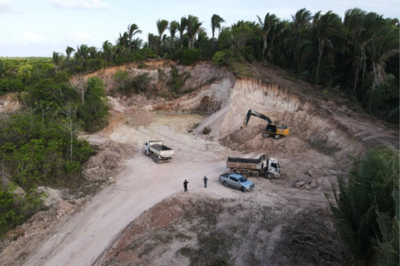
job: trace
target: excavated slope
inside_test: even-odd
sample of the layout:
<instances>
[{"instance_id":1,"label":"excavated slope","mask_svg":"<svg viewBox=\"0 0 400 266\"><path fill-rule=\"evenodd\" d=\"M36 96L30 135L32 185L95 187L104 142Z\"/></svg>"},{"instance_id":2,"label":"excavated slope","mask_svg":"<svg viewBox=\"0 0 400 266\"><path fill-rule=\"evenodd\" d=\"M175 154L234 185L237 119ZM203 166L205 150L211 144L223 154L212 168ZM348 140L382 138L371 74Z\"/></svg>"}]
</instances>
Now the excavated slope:
<instances>
[{"instance_id":1,"label":"excavated slope","mask_svg":"<svg viewBox=\"0 0 400 266\"><path fill-rule=\"evenodd\" d=\"M104 80L107 92L118 88L113 77L116 71L127 71L131 77L148 72L152 85L159 91L168 91L167 81L171 76L172 67L178 69L180 73L189 73L189 77L179 91L187 92L177 99L171 101L157 96L152 100L142 98L138 101L127 103L147 111L178 112L191 112L200 108L204 105L210 105L208 116L196 129L196 134L201 134L206 126L211 129L209 135L219 140L226 146L240 150L253 149L259 147L260 151L268 151L282 145L282 150L286 152L290 148L288 142L280 141L276 142L271 145L270 141L264 141L269 145L252 144L259 136L266 126L266 121L253 117L249 121L248 127L243 130L238 130L242 124L247 111L251 109L265 114L279 125L287 125L291 132L289 138L297 138L304 142L326 151L333 152L339 157L349 154L356 154L382 143L399 149L398 131L388 129L380 122L364 114L359 114L352 111L345 106L338 106L333 102L313 97L315 90L301 82L287 80L282 73L271 69L265 68L260 71L254 71L256 78L242 78L236 79L226 68L215 66L206 62L202 62L192 66L181 66L172 61L164 60L148 61L141 65L133 64L101 70L88 75L75 77L73 81L75 85L91 76L97 76Z\"/></svg>"}]
</instances>

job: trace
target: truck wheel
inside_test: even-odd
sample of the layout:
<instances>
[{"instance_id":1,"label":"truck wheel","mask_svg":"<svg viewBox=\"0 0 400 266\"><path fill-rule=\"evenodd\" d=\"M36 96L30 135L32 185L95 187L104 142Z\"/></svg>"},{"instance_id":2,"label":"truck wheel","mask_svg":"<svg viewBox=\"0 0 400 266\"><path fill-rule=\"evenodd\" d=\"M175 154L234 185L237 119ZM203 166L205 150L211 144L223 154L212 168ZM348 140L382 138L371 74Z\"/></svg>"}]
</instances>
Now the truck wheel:
<instances>
[{"instance_id":1,"label":"truck wheel","mask_svg":"<svg viewBox=\"0 0 400 266\"><path fill-rule=\"evenodd\" d=\"M245 193L246 192L246 188L245 187L241 187L242 192Z\"/></svg>"},{"instance_id":2,"label":"truck wheel","mask_svg":"<svg viewBox=\"0 0 400 266\"><path fill-rule=\"evenodd\" d=\"M250 177L249 176L249 172L245 171L241 173L242 176L246 178Z\"/></svg>"},{"instance_id":3,"label":"truck wheel","mask_svg":"<svg viewBox=\"0 0 400 266\"><path fill-rule=\"evenodd\" d=\"M269 173L266 174L266 178L269 179L274 179L274 174L269 172Z\"/></svg>"},{"instance_id":4,"label":"truck wheel","mask_svg":"<svg viewBox=\"0 0 400 266\"><path fill-rule=\"evenodd\" d=\"M224 180L223 184L226 188L227 187L230 185L225 181Z\"/></svg>"},{"instance_id":5,"label":"truck wheel","mask_svg":"<svg viewBox=\"0 0 400 266\"><path fill-rule=\"evenodd\" d=\"M281 136L279 135L275 135L275 139L280 139Z\"/></svg>"},{"instance_id":6,"label":"truck wheel","mask_svg":"<svg viewBox=\"0 0 400 266\"><path fill-rule=\"evenodd\" d=\"M263 138L267 138L271 135L267 133L263 133L262 136Z\"/></svg>"}]
</instances>

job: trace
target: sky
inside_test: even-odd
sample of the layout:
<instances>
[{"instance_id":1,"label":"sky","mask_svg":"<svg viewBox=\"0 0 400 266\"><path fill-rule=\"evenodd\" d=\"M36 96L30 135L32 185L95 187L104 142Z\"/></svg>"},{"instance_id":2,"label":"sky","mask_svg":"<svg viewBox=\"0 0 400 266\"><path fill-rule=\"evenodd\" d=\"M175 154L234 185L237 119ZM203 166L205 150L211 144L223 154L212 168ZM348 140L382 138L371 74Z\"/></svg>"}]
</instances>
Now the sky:
<instances>
[{"instance_id":1,"label":"sky","mask_svg":"<svg viewBox=\"0 0 400 266\"><path fill-rule=\"evenodd\" d=\"M83 44L100 49L106 39L114 45L118 37L125 32L130 24L136 24L143 33L135 36L147 41L148 33L158 35L156 21L164 19L170 22L174 20L180 22L181 17L197 16L211 38L211 18L215 13L224 19L223 27L229 27L240 20L258 22L258 15L262 20L267 13L274 14L281 20L289 20L300 8L305 8L313 14L319 11L323 13L331 11L343 18L346 11L357 7L367 12L374 12L386 18L400 18L400 0L280 0L276 1L260 0L168 0L162 1L154 0L16 0L0 0L0 57L52 57L53 52L64 54L67 46L75 48Z\"/></svg>"}]
</instances>

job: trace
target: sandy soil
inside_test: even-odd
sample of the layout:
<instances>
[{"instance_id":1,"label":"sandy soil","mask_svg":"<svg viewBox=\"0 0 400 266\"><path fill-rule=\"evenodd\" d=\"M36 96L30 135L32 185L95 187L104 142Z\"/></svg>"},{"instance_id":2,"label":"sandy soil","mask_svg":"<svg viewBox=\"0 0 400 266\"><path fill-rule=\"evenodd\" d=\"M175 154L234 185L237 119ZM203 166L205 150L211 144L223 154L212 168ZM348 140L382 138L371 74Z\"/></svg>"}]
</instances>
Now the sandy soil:
<instances>
[{"instance_id":1,"label":"sandy soil","mask_svg":"<svg viewBox=\"0 0 400 266\"><path fill-rule=\"evenodd\" d=\"M145 126L133 127L122 125L116 128L110 135L111 140L121 143L132 144L136 147L135 156L126 163L127 167L122 173L114 177L115 181L103 188L101 192L94 196L81 211L77 213L60 228L56 234L50 235L37 251L23 265L91 265L104 250L111 244L113 239L133 220L145 211L159 202L173 195L183 194L183 182L186 178L189 182L189 193L207 196L213 198L240 198L244 200L250 197L255 198L265 206L272 206L278 202L303 202L301 204L327 206L323 191L299 190L289 185L282 186L278 182L285 182L284 178L276 183L260 178L255 180L257 191L244 194L238 191L227 188L218 183L217 177L222 173L227 171L225 164L226 156L236 156L240 153L230 150L213 141L207 140L207 136L196 135L187 131L194 125L202 121L204 117L193 115L183 115L181 116L155 116L151 124ZM142 149L143 142L150 139L160 139L173 148L176 154L171 163L157 165L148 157L143 154ZM203 186L202 179L204 175L208 176L209 184L207 190ZM252 154L240 154L244 156L256 156ZM286 182L293 182L290 177Z\"/></svg>"},{"instance_id":2,"label":"sandy soil","mask_svg":"<svg viewBox=\"0 0 400 266\"><path fill-rule=\"evenodd\" d=\"M186 178L189 182L189 193L205 193L209 196L216 197L232 197L235 192L220 185L217 179L219 174L226 171L225 160L230 151L211 141L207 141L205 137L197 136L184 132L194 123L202 121L202 117L192 115L190 116L171 116L157 117L151 125L137 129L121 126L110 135L111 139L127 143L135 142L139 145L136 155L127 162L128 167L120 175L115 177L115 183L106 187L91 200L84 209L69 220L59 231L57 235L50 236L40 248L37 253L26 261L25 265L90 265L96 260L98 255L108 246L111 240L133 220L143 212L164 199L175 194L183 193L183 182ZM142 153L142 144L148 139L159 139L174 148L176 155L171 163L158 165ZM207 190L203 189L202 179L204 175L209 176L209 186ZM243 196L251 196L250 192Z\"/></svg>"}]
</instances>

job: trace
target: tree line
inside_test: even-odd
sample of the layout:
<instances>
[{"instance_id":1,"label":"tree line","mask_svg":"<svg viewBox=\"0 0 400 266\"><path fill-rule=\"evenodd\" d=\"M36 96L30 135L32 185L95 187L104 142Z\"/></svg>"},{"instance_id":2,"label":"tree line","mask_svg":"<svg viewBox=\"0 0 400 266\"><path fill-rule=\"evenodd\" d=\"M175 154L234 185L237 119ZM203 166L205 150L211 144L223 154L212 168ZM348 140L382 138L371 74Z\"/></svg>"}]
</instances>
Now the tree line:
<instances>
[{"instance_id":1,"label":"tree line","mask_svg":"<svg viewBox=\"0 0 400 266\"><path fill-rule=\"evenodd\" d=\"M256 15L257 21L246 21L240 20L230 26L223 26L225 20L215 13L211 18L211 37L209 38L199 18L192 15L171 21L160 19L156 21L157 34L149 33L146 40L139 37L142 32L136 24L129 24L125 32L120 33L114 44L107 40L100 48L92 47L83 44L75 48L67 47L64 54L57 52L53 52L53 62L57 68L73 71L86 71L98 69L103 67L152 58L163 58L177 60L185 64L191 64L199 60L212 60L216 64L231 66L237 62L262 63L279 66L292 72L317 88L327 88L338 87L370 113L398 123L399 100L399 19L385 18L381 15L356 8L346 11L343 18L331 11L312 13L304 8L297 11L290 20L281 20L276 15L268 13L264 16Z\"/></svg>"}]
</instances>

